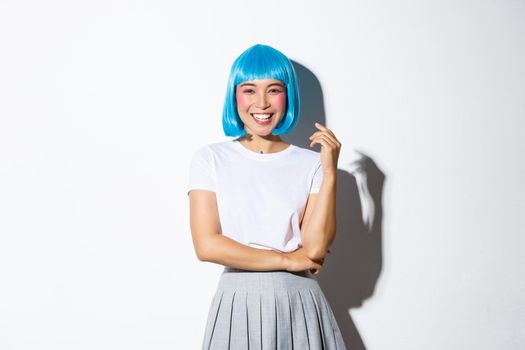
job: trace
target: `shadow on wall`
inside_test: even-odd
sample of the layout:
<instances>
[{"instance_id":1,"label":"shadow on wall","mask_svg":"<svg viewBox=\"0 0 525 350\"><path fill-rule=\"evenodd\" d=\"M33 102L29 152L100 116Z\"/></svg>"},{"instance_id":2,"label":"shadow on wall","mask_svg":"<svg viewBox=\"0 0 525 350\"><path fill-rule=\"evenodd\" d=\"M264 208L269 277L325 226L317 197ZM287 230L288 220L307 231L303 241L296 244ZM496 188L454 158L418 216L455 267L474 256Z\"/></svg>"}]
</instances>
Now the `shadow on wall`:
<instances>
[{"instance_id":1,"label":"shadow on wall","mask_svg":"<svg viewBox=\"0 0 525 350\"><path fill-rule=\"evenodd\" d=\"M320 274L316 277L332 308L342 333L347 348L352 350L367 349L350 315L349 310L361 306L365 300L372 296L382 268L382 198L384 175L371 158L354 149L355 158L348 166L349 172L339 169L337 187L337 235ZM310 149L308 137L317 130L314 125L315 120L326 126L326 119L322 91L319 81L312 72L297 62L293 62L299 80L301 99L301 119L292 132L282 137L286 142ZM341 134L343 130L334 131L336 135ZM320 151L320 146L316 144L316 151Z\"/></svg>"}]
</instances>

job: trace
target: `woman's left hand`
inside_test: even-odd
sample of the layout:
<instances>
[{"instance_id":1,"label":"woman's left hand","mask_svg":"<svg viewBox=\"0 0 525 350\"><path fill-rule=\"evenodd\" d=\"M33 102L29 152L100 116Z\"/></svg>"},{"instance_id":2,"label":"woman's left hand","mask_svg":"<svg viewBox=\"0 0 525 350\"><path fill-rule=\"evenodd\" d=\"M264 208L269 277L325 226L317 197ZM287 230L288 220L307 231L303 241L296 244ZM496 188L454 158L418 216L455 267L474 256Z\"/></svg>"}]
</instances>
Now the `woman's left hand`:
<instances>
[{"instance_id":1,"label":"woman's left hand","mask_svg":"<svg viewBox=\"0 0 525 350\"><path fill-rule=\"evenodd\" d=\"M324 175L325 174L331 174L336 175L337 171L337 164L339 156L341 145L332 131L321 124L315 122L315 126L320 130L313 133L309 138L311 140L310 147L312 147L316 144L320 144L321 146L320 156Z\"/></svg>"}]
</instances>

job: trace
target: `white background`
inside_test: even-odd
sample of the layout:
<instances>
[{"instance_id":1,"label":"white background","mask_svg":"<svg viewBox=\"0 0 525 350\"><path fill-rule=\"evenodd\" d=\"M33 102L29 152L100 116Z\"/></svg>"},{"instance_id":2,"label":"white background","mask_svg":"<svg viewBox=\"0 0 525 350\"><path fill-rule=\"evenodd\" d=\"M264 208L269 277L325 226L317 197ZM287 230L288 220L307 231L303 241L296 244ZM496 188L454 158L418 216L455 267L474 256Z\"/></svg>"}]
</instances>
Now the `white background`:
<instances>
[{"instance_id":1,"label":"white background","mask_svg":"<svg viewBox=\"0 0 525 350\"><path fill-rule=\"evenodd\" d=\"M133 1L47 2L0 1L0 349L199 349L208 308L222 268L196 260L190 237L186 188L188 163L194 150L202 145L228 139L223 136L220 117L229 68L236 56L256 42L272 45L312 72L321 84L326 122L343 144L339 165L343 171L352 149L359 149L371 157L384 174L381 265L371 296L348 312L359 339L352 339L353 349L521 349L525 347L525 237L525 141L525 3L521 1L267 1L261 2L229 1Z\"/></svg>"}]
</instances>

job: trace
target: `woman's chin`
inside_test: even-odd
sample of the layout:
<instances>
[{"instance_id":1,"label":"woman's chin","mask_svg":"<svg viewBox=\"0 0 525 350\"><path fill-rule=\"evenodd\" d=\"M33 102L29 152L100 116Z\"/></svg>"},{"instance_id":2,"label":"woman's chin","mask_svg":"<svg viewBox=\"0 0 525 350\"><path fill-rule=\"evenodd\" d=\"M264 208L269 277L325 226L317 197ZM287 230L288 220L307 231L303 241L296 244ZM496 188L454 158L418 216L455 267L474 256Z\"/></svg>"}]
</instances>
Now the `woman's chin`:
<instances>
[{"instance_id":1,"label":"woman's chin","mask_svg":"<svg viewBox=\"0 0 525 350\"><path fill-rule=\"evenodd\" d=\"M269 125L270 126L263 127L259 126L255 126L252 128L248 128L246 131L250 134L262 137L273 135L272 134L274 127Z\"/></svg>"}]
</instances>

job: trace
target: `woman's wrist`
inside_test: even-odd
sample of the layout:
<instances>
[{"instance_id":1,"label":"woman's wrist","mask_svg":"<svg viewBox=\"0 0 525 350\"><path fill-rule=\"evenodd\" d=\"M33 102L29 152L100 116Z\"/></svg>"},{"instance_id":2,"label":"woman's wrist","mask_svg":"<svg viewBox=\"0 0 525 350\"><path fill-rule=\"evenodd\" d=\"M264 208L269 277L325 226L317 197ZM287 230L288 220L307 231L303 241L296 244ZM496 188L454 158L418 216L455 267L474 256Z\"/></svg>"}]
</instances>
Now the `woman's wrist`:
<instances>
[{"instance_id":1,"label":"woman's wrist","mask_svg":"<svg viewBox=\"0 0 525 350\"><path fill-rule=\"evenodd\" d=\"M279 262L280 269L288 271L289 259L287 254L285 253L278 253L280 258L280 264Z\"/></svg>"},{"instance_id":2,"label":"woman's wrist","mask_svg":"<svg viewBox=\"0 0 525 350\"><path fill-rule=\"evenodd\" d=\"M323 182L334 183L336 182L337 178L337 172L335 171L328 171L324 173L323 174Z\"/></svg>"}]
</instances>

